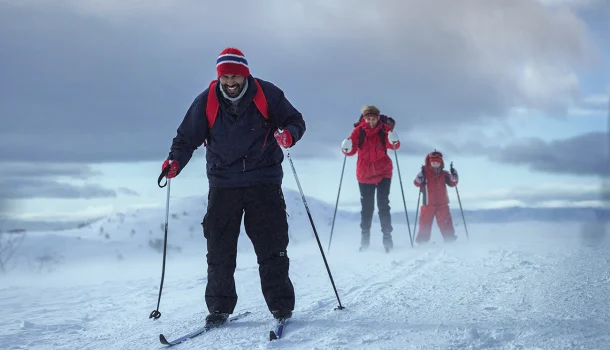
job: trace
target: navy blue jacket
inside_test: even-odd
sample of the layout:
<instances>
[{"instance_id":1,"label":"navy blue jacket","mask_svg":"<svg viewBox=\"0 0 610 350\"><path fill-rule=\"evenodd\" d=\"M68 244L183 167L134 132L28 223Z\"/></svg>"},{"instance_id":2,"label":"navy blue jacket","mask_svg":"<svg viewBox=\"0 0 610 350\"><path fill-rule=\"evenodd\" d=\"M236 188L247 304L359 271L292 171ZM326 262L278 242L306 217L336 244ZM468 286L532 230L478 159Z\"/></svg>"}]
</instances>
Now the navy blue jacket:
<instances>
[{"instance_id":1,"label":"navy blue jacket","mask_svg":"<svg viewBox=\"0 0 610 350\"><path fill-rule=\"evenodd\" d=\"M207 141L206 156L209 187L241 187L265 184L281 184L283 177L282 163L284 159L284 155L273 134L278 127L290 132L294 144L301 139L306 129L305 123L300 112L294 108L286 98L282 90L273 84L257 78L268 102L271 121L267 121L257 108L253 100L257 87L251 75L248 79L248 89L240 100L236 111L231 111L231 102L224 98L220 89L220 83L216 84L216 95L220 105L214 125L209 130L205 113L209 87L196 97L177 130L177 135L173 140L169 158L177 161L181 170L187 165L194 151Z\"/></svg>"}]
</instances>

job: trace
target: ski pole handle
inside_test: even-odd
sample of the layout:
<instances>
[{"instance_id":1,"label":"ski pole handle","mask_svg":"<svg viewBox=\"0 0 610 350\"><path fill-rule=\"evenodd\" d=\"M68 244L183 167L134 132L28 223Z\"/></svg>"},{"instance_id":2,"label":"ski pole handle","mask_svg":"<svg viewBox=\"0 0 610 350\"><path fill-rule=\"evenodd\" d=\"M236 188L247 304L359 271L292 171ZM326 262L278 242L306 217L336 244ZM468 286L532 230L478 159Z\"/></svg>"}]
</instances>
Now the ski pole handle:
<instances>
[{"instance_id":1,"label":"ski pole handle","mask_svg":"<svg viewBox=\"0 0 610 350\"><path fill-rule=\"evenodd\" d=\"M166 184L161 185L161 182L164 177L166 177L170 170L170 166L168 164L162 171L158 178L158 186L161 188L165 187L167 184L167 179L165 183Z\"/></svg>"}]
</instances>

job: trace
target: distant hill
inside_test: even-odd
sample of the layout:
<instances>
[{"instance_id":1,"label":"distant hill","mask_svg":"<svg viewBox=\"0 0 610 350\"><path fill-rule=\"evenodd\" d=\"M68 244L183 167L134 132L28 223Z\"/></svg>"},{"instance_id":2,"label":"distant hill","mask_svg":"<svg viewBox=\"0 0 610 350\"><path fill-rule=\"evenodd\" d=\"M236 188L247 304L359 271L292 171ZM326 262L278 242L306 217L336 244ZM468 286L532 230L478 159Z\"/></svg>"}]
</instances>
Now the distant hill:
<instances>
[{"instance_id":1,"label":"distant hill","mask_svg":"<svg viewBox=\"0 0 610 350\"><path fill-rule=\"evenodd\" d=\"M550 208L509 207L497 209L465 210L464 215L467 222L488 223L502 223L528 221L551 222L564 222L593 221L610 222L610 209L590 208L572 208L568 207ZM77 228L87 226L94 222L101 220L103 218L96 218L86 221L46 221L4 220L2 230L51 231L57 231ZM321 225L329 225L332 220L332 213L334 209L334 203L327 203L311 197L306 196L315 222L319 221ZM299 191L284 189L290 211L295 211L301 216L306 215ZM194 197L189 200L198 212L202 218L205 209L206 197ZM347 211L339 209L337 215L347 220L359 220L360 216L359 211ZM393 222L406 222L404 213L397 204L392 207ZM452 208L452 214L456 225L462 225L461 213L458 206L454 204ZM409 208L409 218L412 226L415 219L415 211ZM373 219L378 222L376 210ZM316 215L316 212L325 214L321 217ZM308 224L307 219L303 223Z\"/></svg>"},{"instance_id":2,"label":"distant hill","mask_svg":"<svg viewBox=\"0 0 610 350\"><path fill-rule=\"evenodd\" d=\"M610 209L592 208L571 208L567 207L551 208L510 207L509 207L508 208L473 210L464 210L464 215L466 222L489 223L502 223L528 221L551 222L566 222L593 221L610 222ZM451 211L455 225L461 225L463 220L459 208L453 207ZM393 212L393 219L403 223L405 220L404 212ZM409 220L415 220L415 212L409 211Z\"/></svg>"}]
</instances>

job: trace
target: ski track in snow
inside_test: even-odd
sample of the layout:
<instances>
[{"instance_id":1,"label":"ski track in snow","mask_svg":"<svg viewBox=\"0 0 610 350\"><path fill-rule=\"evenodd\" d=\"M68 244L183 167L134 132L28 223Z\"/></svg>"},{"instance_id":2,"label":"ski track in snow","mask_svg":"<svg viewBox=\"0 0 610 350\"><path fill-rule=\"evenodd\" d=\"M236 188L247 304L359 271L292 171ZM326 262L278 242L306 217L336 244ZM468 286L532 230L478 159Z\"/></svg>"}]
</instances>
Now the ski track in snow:
<instances>
[{"instance_id":1,"label":"ski track in snow","mask_svg":"<svg viewBox=\"0 0 610 350\"><path fill-rule=\"evenodd\" d=\"M235 276L239 298L235 312L252 311L251 315L180 345L176 349L579 349L608 349L610 322L610 260L608 239L592 245L583 244L577 225L530 223L495 225L469 224L470 240L457 227L460 238L455 244L445 245L435 227L432 244L411 248L405 225L395 225L395 250L389 254L383 253L380 234L372 235L370 251L358 253L358 222L338 220L331 250L327 257L344 310L333 310L338 304L309 223L293 217L295 230L289 251L292 279L298 296L294 316L287 326L283 339L269 343L268 335L274 323L261 295L256 258L247 247L251 244L245 235L240 236L240 252ZM123 245L124 260L119 262L109 258L89 261L75 252L70 268L43 275L9 275L0 279L0 306L4 317L0 318L0 344L2 349L163 349L157 337L162 333L169 339L179 337L202 325L206 312L204 297L206 273L204 238L195 234L191 250L169 252L159 320L153 321L147 316L156 308L162 255L142 253L134 242L132 252ZM317 228L324 248L327 244L329 227L320 224Z\"/></svg>"}]
</instances>

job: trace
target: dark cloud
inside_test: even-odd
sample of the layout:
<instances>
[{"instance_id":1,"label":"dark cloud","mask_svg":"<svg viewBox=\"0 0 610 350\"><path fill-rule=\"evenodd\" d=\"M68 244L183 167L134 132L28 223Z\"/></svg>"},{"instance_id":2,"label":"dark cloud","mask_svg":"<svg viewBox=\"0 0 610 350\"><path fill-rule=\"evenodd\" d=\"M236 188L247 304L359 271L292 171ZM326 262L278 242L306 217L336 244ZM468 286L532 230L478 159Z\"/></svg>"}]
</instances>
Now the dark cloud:
<instances>
[{"instance_id":1,"label":"dark cloud","mask_svg":"<svg viewBox=\"0 0 610 350\"><path fill-rule=\"evenodd\" d=\"M532 138L512 140L505 146L498 146L499 142L480 133L471 133L472 137L457 141L445 138L439 138L434 147L448 154L463 156L483 156L495 162L529 167L531 170L559 175L560 174L598 176L610 178L610 131L608 132L591 132L578 135L570 138L548 141L538 138Z\"/></svg>"},{"instance_id":2,"label":"dark cloud","mask_svg":"<svg viewBox=\"0 0 610 350\"><path fill-rule=\"evenodd\" d=\"M540 139L530 139L510 145L489 156L494 160L517 165L526 165L533 170L545 172L579 175L596 175L610 178L610 157L608 143L610 139L608 132L592 132L579 135L572 138L547 142Z\"/></svg>"},{"instance_id":3,"label":"dark cloud","mask_svg":"<svg viewBox=\"0 0 610 350\"><path fill-rule=\"evenodd\" d=\"M21 162L5 162L2 166L6 169L10 169L10 171L5 172L5 176L18 177L46 177L63 176L81 180L89 179L93 177L102 175L102 173L97 171L93 171L91 167L81 164L42 162L33 162L29 163Z\"/></svg>"},{"instance_id":4,"label":"dark cloud","mask_svg":"<svg viewBox=\"0 0 610 350\"><path fill-rule=\"evenodd\" d=\"M76 180L90 180L102 174L93 170L88 165L69 163L27 163L21 162L15 163L7 162L2 164L5 169L0 177L0 211L9 209L10 200L37 198L61 198L66 199L81 198L86 199L106 197L116 197L120 194L132 196L138 196L138 192L125 188L119 188L117 191L93 184L86 184L81 186L70 183Z\"/></svg>"},{"instance_id":5,"label":"dark cloud","mask_svg":"<svg viewBox=\"0 0 610 350\"><path fill-rule=\"evenodd\" d=\"M7 199L23 199L40 198L87 199L106 197L117 197L116 191L104 188L98 185L90 185L78 186L51 180L31 179L25 178L23 179L11 179L5 180L0 193L0 197Z\"/></svg>"},{"instance_id":6,"label":"dark cloud","mask_svg":"<svg viewBox=\"0 0 610 350\"><path fill-rule=\"evenodd\" d=\"M3 67L0 71L5 78L1 92L2 114L9 117L3 128L0 144L0 159L17 161L22 160L68 162L122 161L162 156L167 147L167 140L177 125L179 114L185 112L185 105L195 92L189 89L187 79L182 85L178 82L184 78L184 72L172 72L177 64L184 64L179 60L172 62L168 54L160 53L152 38L129 34L137 30L132 26L113 26L105 21L51 8L27 9L0 5L2 54ZM168 77L174 73L176 78Z\"/></svg>"},{"instance_id":7,"label":"dark cloud","mask_svg":"<svg viewBox=\"0 0 610 350\"><path fill-rule=\"evenodd\" d=\"M167 2L153 1L142 4L120 1L79 1L49 2L44 7L25 0L0 2L0 113L4 122L0 134L0 161L102 162L164 159L177 127L193 98L214 78L215 57L225 46L234 45L244 49L254 75L276 82L305 116L309 130L300 147L305 155L314 155L309 149L332 149L348 134L362 104L374 103L398 120L398 130L407 135L409 128L431 129L448 128L446 120L452 120L451 129L483 119L503 118L515 106L557 113L565 110L579 91L579 83L572 74L595 63L595 42L590 42L586 26L568 9L553 12L533 0L514 0L509 3L478 0L448 2L439 0L426 2L343 0L336 2L305 2L280 4L270 1L203 2L188 0ZM229 13L231 24L225 23Z\"/></svg>"}]
</instances>

